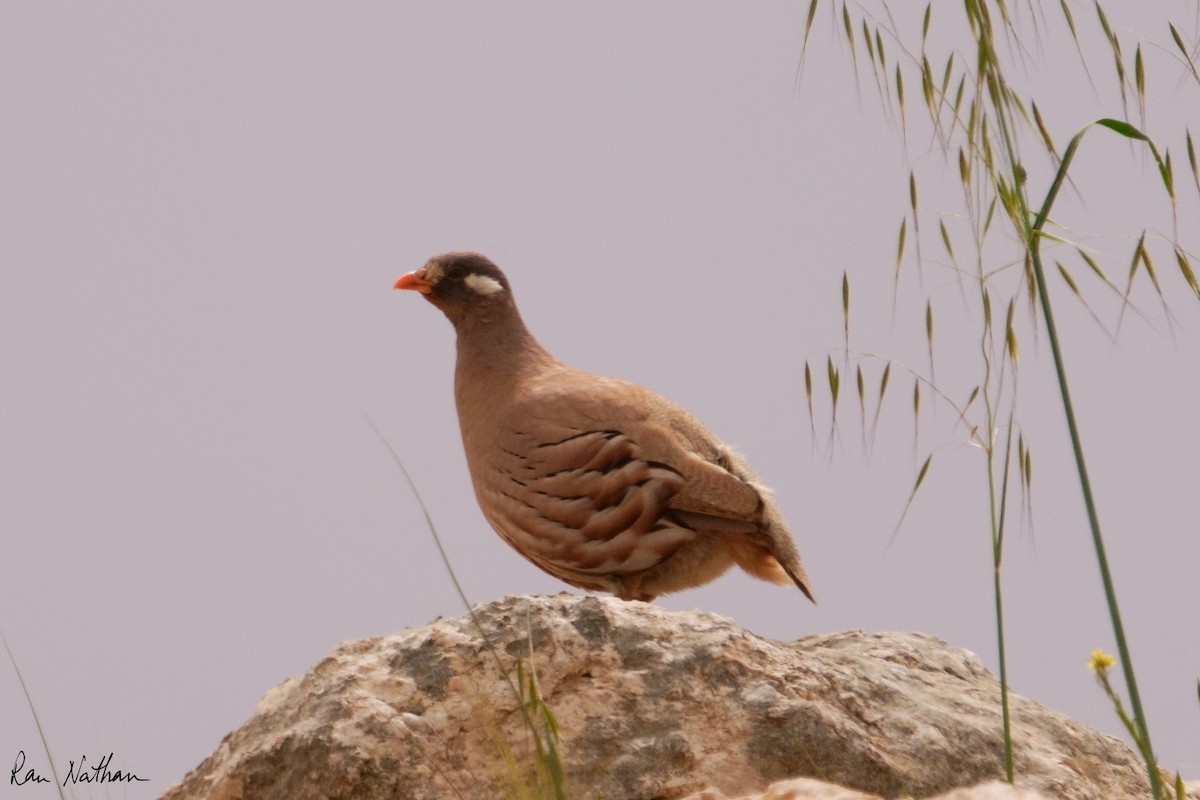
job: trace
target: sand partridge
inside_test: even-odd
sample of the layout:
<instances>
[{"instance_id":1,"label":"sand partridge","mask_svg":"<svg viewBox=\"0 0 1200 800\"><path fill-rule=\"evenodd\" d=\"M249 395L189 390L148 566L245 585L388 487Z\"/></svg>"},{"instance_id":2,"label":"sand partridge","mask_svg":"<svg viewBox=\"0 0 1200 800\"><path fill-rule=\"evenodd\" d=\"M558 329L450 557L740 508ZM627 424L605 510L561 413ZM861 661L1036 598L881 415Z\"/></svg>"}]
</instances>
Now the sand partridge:
<instances>
[{"instance_id":1,"label":"sand partridge","mask_svg":"<svg viewBox=\"0 0 1200 800\"><path fill-rule=\"evenodd\" d=\"M463 442L475 493L484 516L506 542L541 569L575 587L612 593L625 600L644 600L709 582L735 564L756 577L778 583L792 583L814 600L796 545L773 498L744 460L681 407L641 386L572 369L553 358L528 331L518 311L507 277L490 259L473 252L454 252L431 258L423 267L400 278L394 288L418 291L448 317L458 334L455 394Z\"/></svg>"}]
</instances>

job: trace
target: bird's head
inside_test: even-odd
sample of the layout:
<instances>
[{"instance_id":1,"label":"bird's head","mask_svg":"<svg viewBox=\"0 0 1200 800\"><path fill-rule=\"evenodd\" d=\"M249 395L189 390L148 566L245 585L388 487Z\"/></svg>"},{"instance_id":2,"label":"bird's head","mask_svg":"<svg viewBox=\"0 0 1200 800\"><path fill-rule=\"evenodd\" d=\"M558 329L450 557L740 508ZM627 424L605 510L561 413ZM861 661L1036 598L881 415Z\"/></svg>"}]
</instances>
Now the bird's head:
<instances>
[{"instance_id":1,"label":"bird's head","mask_svg":"<svg viewBox=\"0 0 1200 800\"><path fill-rule=\"evenodd\" d=\"M467 251L456 251L433 257L422 267L399 278L393 288L420 292L428 300L443 311L456 326L464 319L470 317L483 320L495 317L514 306L508 281L502 271L490 260L481 254Z\"/></svg>"}]
</instances>

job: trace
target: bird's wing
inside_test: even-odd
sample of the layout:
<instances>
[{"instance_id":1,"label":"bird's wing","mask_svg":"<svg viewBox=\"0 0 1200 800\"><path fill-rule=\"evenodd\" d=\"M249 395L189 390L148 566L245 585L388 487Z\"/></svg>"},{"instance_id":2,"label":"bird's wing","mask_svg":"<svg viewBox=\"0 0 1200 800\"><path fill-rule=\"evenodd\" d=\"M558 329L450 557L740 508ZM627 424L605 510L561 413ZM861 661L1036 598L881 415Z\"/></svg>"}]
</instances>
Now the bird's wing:
<instances>
[{"instance_id":1,"label":"bird's wing","mask_svg":"<svg viewBox=\"0 0 1200 800\"><path fill-rule=\"evenodd\" d=\"M638 386L618 380L571 372L536 385L513 415L514 425L525 423L525 433L545 449L542 454L560 470L581 466L587 458L594 461L579 473L562 472L562 484L583 479L610 487L626 487L671 472L664 485L671 491L657 495L648 506L661 514L670 509L733 522L755 522L761 515L763 499L751 481L755 479L750 470L689 413L664 398Z\"/></svg>"},{"instance_id":2,"label":"bird's wing","mask_svg":"<svg viewBox=\"0 0 1200 800\"><path fill-rule=\"evenodd\" d=\"M648 459L635 441L617 429L581 428L525 414L519 423L499 434L499 453L477 484L484 510L493 526L520 551L549 572L565 577L627 575L643 572L673 554L681 545L695 537L692 531L664 515L670 501L683 489L687 479L669 465Z\"/></svg>"}]
</instances>

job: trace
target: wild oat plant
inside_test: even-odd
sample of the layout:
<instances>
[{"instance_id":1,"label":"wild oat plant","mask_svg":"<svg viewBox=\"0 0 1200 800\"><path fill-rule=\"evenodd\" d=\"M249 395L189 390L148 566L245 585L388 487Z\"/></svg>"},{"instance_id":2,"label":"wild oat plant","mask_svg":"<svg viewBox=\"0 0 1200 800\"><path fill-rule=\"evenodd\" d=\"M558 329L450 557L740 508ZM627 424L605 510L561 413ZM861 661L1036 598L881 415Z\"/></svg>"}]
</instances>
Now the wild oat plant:
<instances>
[{"instance_id":1,"label":"wild oat plant","mask_svg":"<svg viewBox=\"0 0 1200 800\"><path fill-rule=\"evenodd\" d=\"M1148 120L1164 117L1149 113L1148 73L1155 69L1172 102L1200 108L1196 3L1187 3L1192 19L1185 25L1140 11L1137 24L1157 41L1116 26L1100 2L971 0L923 5L867 0L810 0L797 81L805 81L806 57L821 18L847 55L861 94L877 98L909 155L907 202L897 228L892 269L893 320L910 316L896 306L901 281L917 281L923 292L928 274L953 277L962 304L976 324L977 383L963 395L939 386L934 373L935 298L927 293L922 316L928 359L919 367L851 351L851 278L842 274L843 351L804 368L812 428L815 374L824 371L830 403L830 443L839 427L836 412L844 376L853 372L864 441L872 440L893 371L911 386L913 424L918 425L926 397L952 408L967 440L981 452L989 503L986 511L994 569L994 596L1007 778L1014 779L1009 709L1001 567L1012 485L1027 499L1034 464L1017 409L1019 339L1029 336L1048 341L1128 699L1129 713L1107 681L1107 669L1092 665L1142 756L1154 798L1169 796L1152 748L1090 484L1048 285L1067 291L1115 341L1126 313L1141 314L1132 298L1134 287L1149 281L1169 327L1176 325L1170 305L1200 298L1195 270L1197 226L1181 229L1178 217L1194 218L1200 178L1191 130L1150 131ZM1139 229L1107 231L1100 246L1058 220L1086 214L1089 204L1070 171L1078 153L1104 137L1127 142L1127 158L1142 165L1161 197L1156 220ZM1099 118L1070 120L1059 106L1045 116L1038 104L1042 89L1066 82L1080 81L1109 112ZM909 505L930 472L932 453L918 462ZM929 210L919 199L925 193L955 198L951 207ZM1116 299L1116 326L1108 327L1096 309ZM1136 208L1126 218L1139 219L1146 209Z\"/></svg>"}]
</instances>

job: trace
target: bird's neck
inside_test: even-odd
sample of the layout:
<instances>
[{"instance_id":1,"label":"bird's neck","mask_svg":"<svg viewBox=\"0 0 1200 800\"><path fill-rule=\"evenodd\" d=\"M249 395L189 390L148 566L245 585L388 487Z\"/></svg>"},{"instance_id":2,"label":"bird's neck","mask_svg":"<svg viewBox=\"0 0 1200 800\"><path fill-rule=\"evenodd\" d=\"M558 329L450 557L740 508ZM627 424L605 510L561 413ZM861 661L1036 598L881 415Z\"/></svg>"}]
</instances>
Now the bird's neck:
<instances>
[{"instance_id":1,"label":"bird's neck","mask_svg":"<svg viewBox=\"0 0 1200 800\"><path fill-rule=\"evenodd\" d=\"M455 380L455 393L461 416L466 405L475 405L483 417L487 417L486 408L497 406L525 380L545 369L559 364L540 344L528 330L517 312L513 308L510 313L491 319L473 317L459 321L457 325L457 354Z\"/></svg>"}]
</instances>

